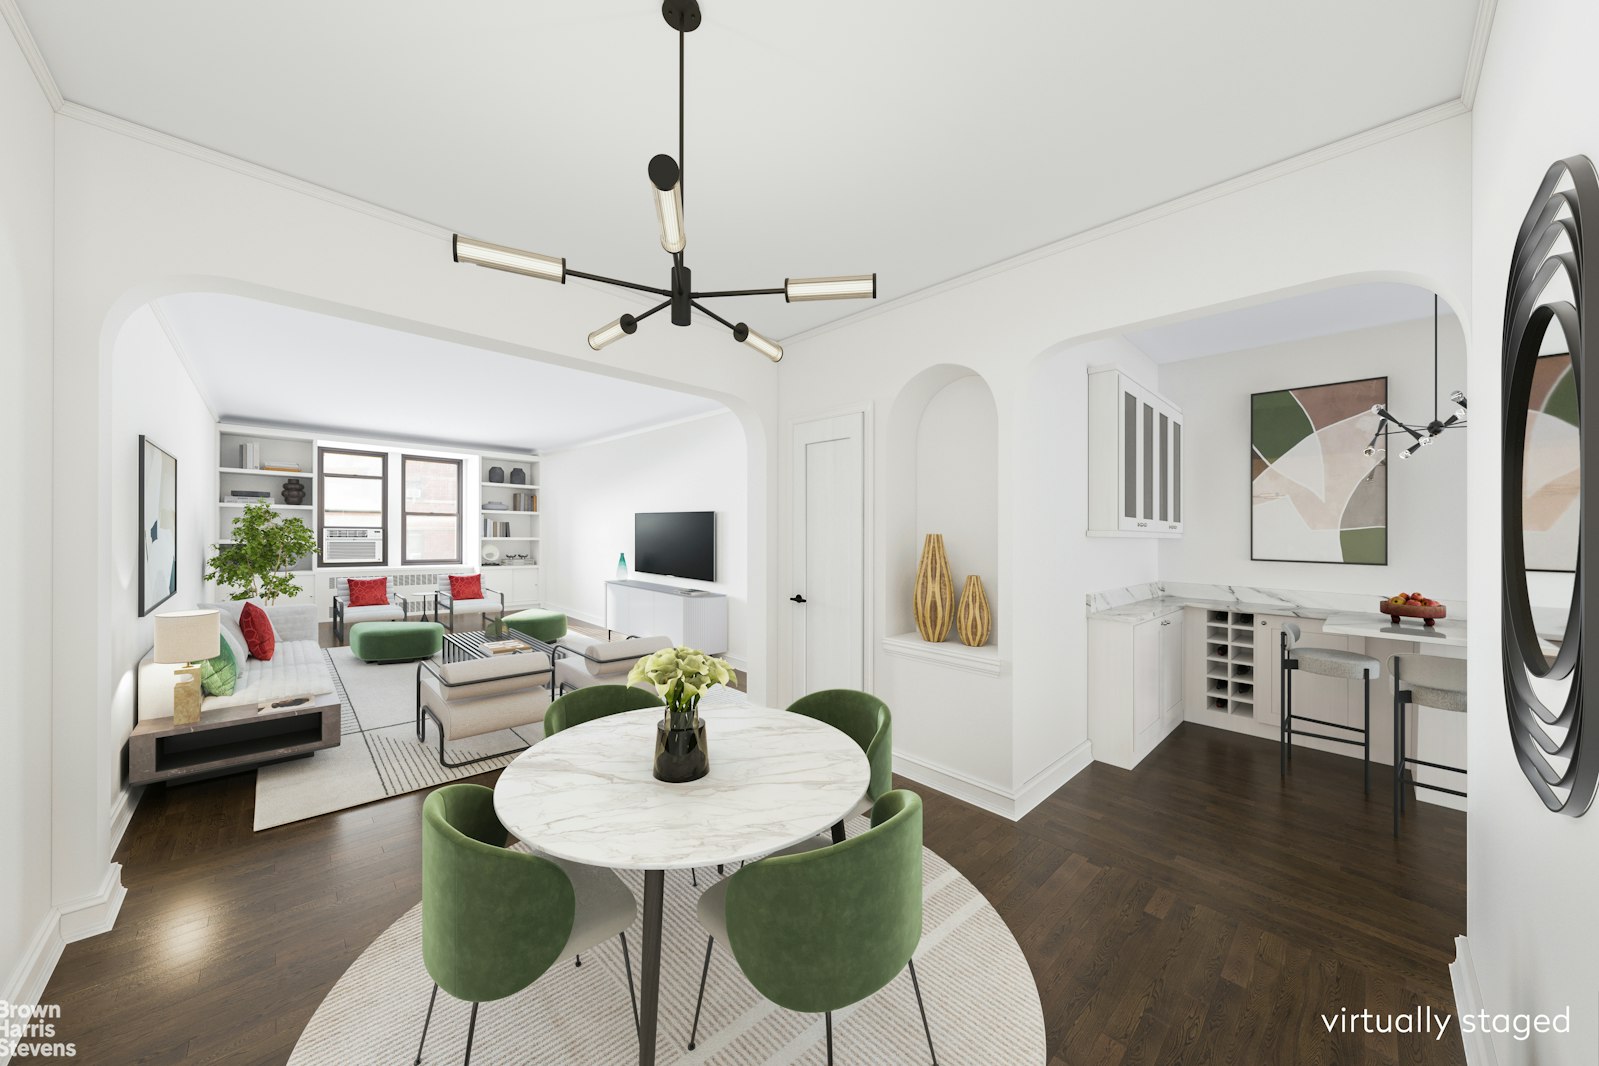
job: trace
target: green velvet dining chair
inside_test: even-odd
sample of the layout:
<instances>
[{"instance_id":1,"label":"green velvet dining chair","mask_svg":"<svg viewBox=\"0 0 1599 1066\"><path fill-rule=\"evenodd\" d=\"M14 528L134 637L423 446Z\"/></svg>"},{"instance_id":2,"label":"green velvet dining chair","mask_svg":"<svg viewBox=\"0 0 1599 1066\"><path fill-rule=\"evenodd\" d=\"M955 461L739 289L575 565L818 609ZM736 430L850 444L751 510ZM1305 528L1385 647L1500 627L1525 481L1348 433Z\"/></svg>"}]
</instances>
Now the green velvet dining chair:
<instances>
[{"instance_id":1,"label":"green velvet dining chair","mask_svg":"<svg viewBox=\"0 0 1599 1066\"><path fill-rule=\"evenodd\" d=\"M788 710L831 725L853 739L866 755L870 766L870 777L867 791L860 804L845 817L852 817L871 812L874 802L892 789L892 715L886 704L875 695L857 690L831 689L808 694L791 704ZM844 820L833 826L832 835L835 843L845 838Z\"/></svg>"},{"instance_id":2,"label":"green velvet dining chair","mask_svg":"<svg viewBox=\"0 0 1599 1066\"><path fill-rule=\"evenodd\" d=\"M912 957L922 937L922 801L916 793L894 789L878 799L872 808L872 828L852 839L807 851L773 856L746 865L703 892L698 907L699 920L709 935L688 1049L694 1050L708 970L716 939L722 939L753 986L769 1000L791 1011L825 1014L828 1063L833 1063L832 1013L863 1000L885 987L903 970L909 971L933 1065L937 1060Z\"/></svg>"},{"instance_id":3,"label":"green velvet dining chair","mask_svg":"<svg viewBox=\"0 0 1599 1066\"><path fill-rule=\"evenodd\" d=\"M546 711L543 723L546 738L577 725L608 716L634 710L663 707L663 701L652 690L622 685L595 685L573 690L553 701Z\"/></svg>"},{"instance_id":4,"label":"green velvet dining chair","mask_svg":"<svg viewBox=\"0 0 1599 1066\"><path fill-rule=\"evenodd\" d=\"M506 848L510 834L494 813L492 788L459 782L435 790L423 808L423 958L433 984L415 1063L420 1064L439 989L471 1004L465 1060L469 1065L479 1005L519 993L554 966L614 936L620 937L637 1030L638 1010L625 934L638 913L635 897L614 872Z\"/></svg>"}]
</instances>

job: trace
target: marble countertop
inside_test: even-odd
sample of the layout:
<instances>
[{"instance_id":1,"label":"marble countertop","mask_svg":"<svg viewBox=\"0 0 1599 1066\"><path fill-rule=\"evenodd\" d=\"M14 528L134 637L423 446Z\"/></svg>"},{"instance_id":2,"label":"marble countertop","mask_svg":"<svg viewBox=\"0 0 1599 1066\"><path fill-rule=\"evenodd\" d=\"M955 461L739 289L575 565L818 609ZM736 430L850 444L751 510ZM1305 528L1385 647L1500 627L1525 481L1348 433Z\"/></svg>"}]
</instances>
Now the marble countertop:
<instances>
[{"instance_id":1,"label":"marble countertop","mask_svg":"<svg viewBox=\"0 0 1599 1066\"><path fill-rule=\"evenodd\" d=\"M1464 647L1467 643L1467 626L1465 620L1439 619L1433 627L1426 627L1420 619L1407 619L1397 626L1388 616L1378 613L1347 612L1330 615L1324 622L1323 632L1344 635L1405 641L1421 644Z\"/></svg>"},{"instance_id":2,"label":"marble countertop","mask_svg":"<svg viewBox=\"0 0 1599 1066\"><path fill-rule=\"evenodd\" d=\"M535 744L506 767L495 787L495 813L515 836L549 855L586 864L617 869L669 870L711 866L761 857L828 829L859 803L869 784L870 767L860 747L843 732L816 720L784 710L746 706L702 707L711 771L699 781L675 784L657 781L651 772L660 710L648 709L610 716L567 729Z\"/></svg>"},{"instance_id":3,"label":"marble countertop","mask_svg":"<svg viewBox=\"0 0 1599 1066\"><path fill-rule=\"evenodd\" d=\"M1275 602L1217 598L1187 595L1164 594L1117 606L1090 611L1088 616L1092 619L1138 624L1187 607L1323 619L1336 615L1350 613L1344 608L1292 603L1280 600ZM1372 612L1373 617L1382 617Z\"/></svg>"}]
</instances>

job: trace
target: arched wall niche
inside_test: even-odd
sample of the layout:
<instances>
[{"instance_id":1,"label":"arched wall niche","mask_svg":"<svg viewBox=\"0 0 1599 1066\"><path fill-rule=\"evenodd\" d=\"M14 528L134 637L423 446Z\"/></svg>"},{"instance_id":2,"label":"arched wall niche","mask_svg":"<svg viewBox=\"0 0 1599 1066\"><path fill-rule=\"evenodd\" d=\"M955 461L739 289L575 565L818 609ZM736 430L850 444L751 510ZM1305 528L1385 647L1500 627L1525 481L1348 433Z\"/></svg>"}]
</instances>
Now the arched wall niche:
<instances>
[{"instance_id":1,"label":"arched wall niche","mask_svg":"<svg viewBox=\"0 0 1599 1066\"><path fill-rule=\"evenodd\" d=\"M999 569L998 420L996 401L988 382L973 368L956 364L940 364L923 370L903 385L893 401L888 426L887 545L884 631L887 636L916 631L912 599L917 565L926 533L943 533L957 598L967 575L981 576L996 623L990 644L1001 640L998 607L1002 598Z\"/></svg>"}]
</instances>

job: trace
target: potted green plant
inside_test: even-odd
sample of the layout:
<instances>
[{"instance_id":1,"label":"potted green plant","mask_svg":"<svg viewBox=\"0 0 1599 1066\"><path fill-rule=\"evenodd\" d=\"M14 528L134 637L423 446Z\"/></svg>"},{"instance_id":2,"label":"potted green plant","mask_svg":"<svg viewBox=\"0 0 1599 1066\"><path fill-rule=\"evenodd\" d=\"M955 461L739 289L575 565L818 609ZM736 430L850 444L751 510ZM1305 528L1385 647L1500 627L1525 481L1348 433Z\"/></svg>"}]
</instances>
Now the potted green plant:
<instances>
[{"instance_id":1,"label":"potted green plant","mask_svg":"<svg viewBox=\"0 0 1599 1066\"><path fill-rule=\"evenodd\" d=\"M638 661L629 673L629 684L650 683L666 704L663 720L657 723L657 741L653 773L657 779L670 782L687 782L703 777L708 771L708 751L705 727L697 712L700 699L712 686L730 684L736 676L732 667L725 661L687 647L662 649Z\"/></svg>"},{"instance_id":2,"label":"potted green plant","mask_svg":"<svg viewBox=\"0 0 1599 1066\"><path fill-rule=\"evenodd\" d=\"M289 569L301 558L317 552L315 535L300 518L281 518L265 500L250 503L232 522L231 542L218 545L207 565L206 579L235 590L231 598L235 600L259 599L270 605L279 597L293 597L302 590Z\"/></svg>"}]
</instances>

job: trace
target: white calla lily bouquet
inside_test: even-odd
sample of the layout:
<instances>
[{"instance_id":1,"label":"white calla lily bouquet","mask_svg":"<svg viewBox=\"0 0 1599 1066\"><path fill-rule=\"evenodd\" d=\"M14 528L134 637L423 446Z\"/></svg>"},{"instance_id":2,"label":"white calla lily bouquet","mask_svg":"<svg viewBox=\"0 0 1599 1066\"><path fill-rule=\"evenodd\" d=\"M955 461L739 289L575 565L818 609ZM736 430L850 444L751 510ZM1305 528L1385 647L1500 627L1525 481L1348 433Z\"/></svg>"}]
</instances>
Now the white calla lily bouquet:
<instances>
[{"instance_id":1,"label":"white calla lily bouquet","mask_svg":"<svg viewBox=\"0 0 1599 1066\"><path fill-rule=\"evenodd\" d=\"M630 685L648 681L665 702L668 716L668 728L692 728L697 718L697 706L702 695L715 685L730 685L736 678L735 671L726 661L689 647L675 647L658 651L638 661L627 676Z\"/></svg>"}]
</instances>

